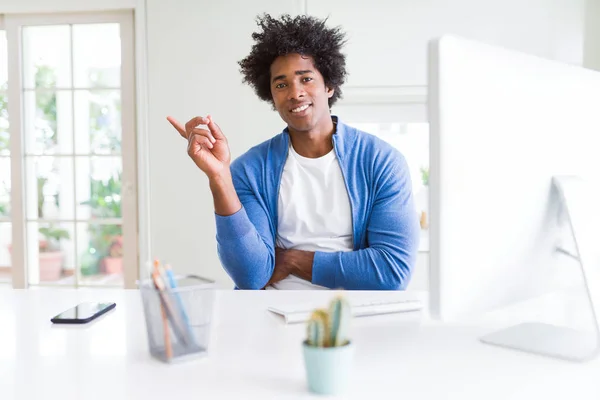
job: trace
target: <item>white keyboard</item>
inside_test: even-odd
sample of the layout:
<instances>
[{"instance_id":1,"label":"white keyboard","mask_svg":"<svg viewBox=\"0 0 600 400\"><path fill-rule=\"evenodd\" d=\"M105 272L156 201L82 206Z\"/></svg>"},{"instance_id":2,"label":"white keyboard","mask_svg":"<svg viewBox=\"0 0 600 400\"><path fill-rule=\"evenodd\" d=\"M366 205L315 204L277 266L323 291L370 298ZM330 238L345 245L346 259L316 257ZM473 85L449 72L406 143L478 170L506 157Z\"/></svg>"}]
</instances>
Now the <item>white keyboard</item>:
<instances>
[{"instance_id":1,"label":"white keyboard","mask_svg":"<svg viewBox=\"0 0 600 400\"><path fill-rule=\"evenodd\" d=\"M366 301L351 302L351 308L353 317L359 317L370 316L394 313L399 313L419 311L423 308L422 302L418 300L370 300ZM316 307L307 305L299 305L285 305L274 307L269 307L267 310L284 317L286 324L302 323L308 320L311 314Z\"/></svg>"}]
</instances>

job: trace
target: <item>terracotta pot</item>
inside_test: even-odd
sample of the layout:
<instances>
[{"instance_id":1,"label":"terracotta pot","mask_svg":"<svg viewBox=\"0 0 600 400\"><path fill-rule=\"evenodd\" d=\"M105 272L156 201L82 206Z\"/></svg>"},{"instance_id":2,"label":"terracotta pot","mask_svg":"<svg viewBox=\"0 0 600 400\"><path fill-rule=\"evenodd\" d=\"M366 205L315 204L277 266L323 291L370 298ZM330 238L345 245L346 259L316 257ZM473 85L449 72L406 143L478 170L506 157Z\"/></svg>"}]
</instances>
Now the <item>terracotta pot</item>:
<instances>
[{"instance_id":1,"label":"terracotta pot","mask_svg":"<svg viewBox=\"0 0 600 400\"><path fill-rule=\"evenodd\" d=\"M64 257L62 252L58 251L52 252L39 252L39 275L40 281L55 281L61 278L61 275Z\"/></svg>"},{"instance_id":2,"label":"terracotta pot","mask_svg":"<svg viewBox=\"0 0 600 400\"><path fill-rule=\"evenodd\" d=\"M106 274L117 274L122 273L123 269L122 257L104 257L103 262L104 267L104 271L102 271Z\"/></svg>"}]
</instances>

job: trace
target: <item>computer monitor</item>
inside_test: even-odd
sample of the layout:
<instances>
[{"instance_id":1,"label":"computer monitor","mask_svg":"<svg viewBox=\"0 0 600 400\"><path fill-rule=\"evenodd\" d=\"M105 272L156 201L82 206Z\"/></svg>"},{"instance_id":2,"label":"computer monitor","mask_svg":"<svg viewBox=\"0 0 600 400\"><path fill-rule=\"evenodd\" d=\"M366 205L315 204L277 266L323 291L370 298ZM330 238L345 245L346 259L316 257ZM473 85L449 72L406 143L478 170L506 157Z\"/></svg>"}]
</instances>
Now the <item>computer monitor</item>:
<instances>
[{"instance_id":1,"label":"computer monitor","mask_svg":"<svg viewBox=\"0 0 600 400\"><path fill-rule=\"evenodd\" d=\"M588 243L584 249L571 246L574 256L565 258L564 246L568 246L571 233L569 216L580 209L574 203L571 186L554 177L573 176L585 179L592 188L600 182L600 73L518 52L452 36L446 36L430 42L428 97L430 132L430 305L432 316L445 320L476 315L573 284L584 251L595 252L589 245L589 230L579 242ZM600 283L600 265L592 265L596 254L586 254L587 283L593 273ZM595 319L600 320L600 303L595 300ZM591 294L598 294L598 289L593 282L588 288ZM596 204L595 210L585 210L589 215L600 210ZM577 220L579 233L585 221Z\"/></svg>"}]
</instances>

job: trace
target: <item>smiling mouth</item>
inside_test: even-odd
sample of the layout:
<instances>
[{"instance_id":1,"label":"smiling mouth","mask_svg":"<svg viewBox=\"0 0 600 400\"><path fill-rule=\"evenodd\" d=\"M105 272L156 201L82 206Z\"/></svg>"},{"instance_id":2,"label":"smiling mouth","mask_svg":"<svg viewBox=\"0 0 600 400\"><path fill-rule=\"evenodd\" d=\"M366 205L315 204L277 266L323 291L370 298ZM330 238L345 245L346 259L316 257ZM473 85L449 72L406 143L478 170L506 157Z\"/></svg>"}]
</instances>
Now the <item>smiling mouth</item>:
<instances>
[{"instance_id":1,"label":"smiling mouth","mask_svg":"<svg viewBox=\"0 0 600 400\"><path fill-rule=\"evenodd\" d=\"M289 110L293 113L299 113L307 109L308 109L309 106L311 106L311 104L306 104L301 106L300 106L296 108Z\"/></svg>"}]
</instances>

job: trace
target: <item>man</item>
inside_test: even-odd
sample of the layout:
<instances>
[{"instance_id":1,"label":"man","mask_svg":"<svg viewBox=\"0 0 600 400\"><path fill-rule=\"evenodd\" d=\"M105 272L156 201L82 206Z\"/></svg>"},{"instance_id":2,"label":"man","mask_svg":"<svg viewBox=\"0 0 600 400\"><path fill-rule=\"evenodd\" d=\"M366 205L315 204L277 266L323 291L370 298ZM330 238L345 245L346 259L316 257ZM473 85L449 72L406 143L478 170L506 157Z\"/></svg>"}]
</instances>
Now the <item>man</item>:
<instances>
[{"instance_id":1,"label":"man","mask_svg":"<svg viewBox=\"0 0 600 400\"><path fill-rule=\"evenodd\" d=\"M418 246L419 226L413 202L409 170L403 156L388 144L373 136L346 125L330 113L330 108L341 96L341 86L346 77L345 56L340 52L345 39L339 28L328 29L322 20L306 16L273 18L265 14L257 20L262 31L252 34L255 41L250 54L239 63L245 82L251 84L261 100L270 101L287 125L283 132L251 149L232 163L226 137L210 116L193 118L183 126L171 117L166 118L188 142L188 154L209 179L215 206L218 253L223 265L239 289L273 289L334 288L369 290L383 289L394 290L407 288L415 262Z\"/></svg>"}]
</instances>

